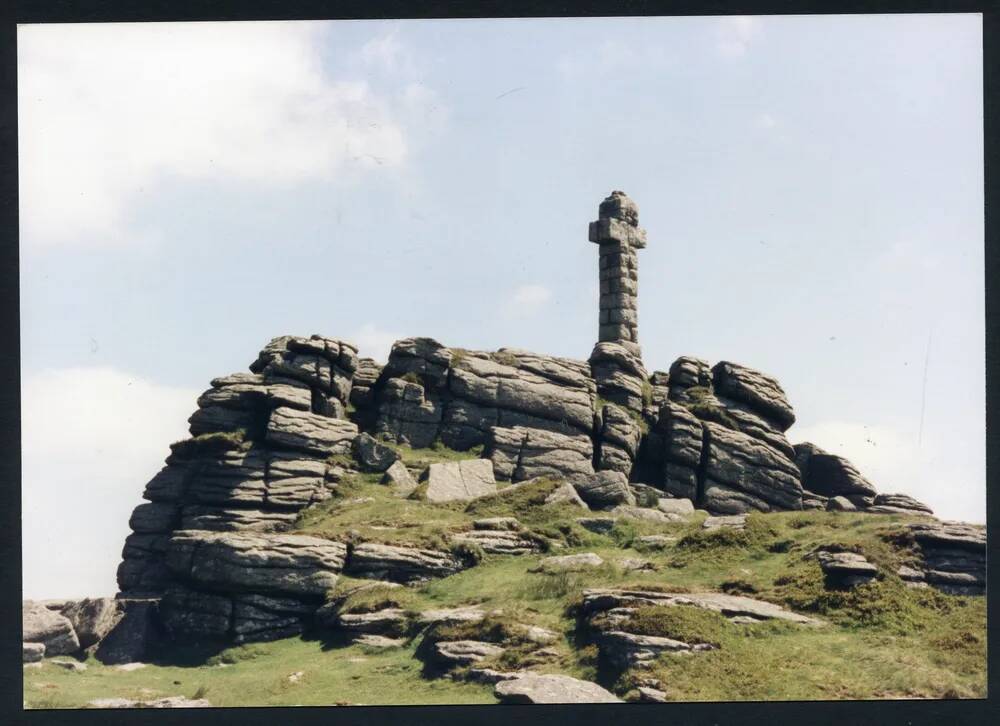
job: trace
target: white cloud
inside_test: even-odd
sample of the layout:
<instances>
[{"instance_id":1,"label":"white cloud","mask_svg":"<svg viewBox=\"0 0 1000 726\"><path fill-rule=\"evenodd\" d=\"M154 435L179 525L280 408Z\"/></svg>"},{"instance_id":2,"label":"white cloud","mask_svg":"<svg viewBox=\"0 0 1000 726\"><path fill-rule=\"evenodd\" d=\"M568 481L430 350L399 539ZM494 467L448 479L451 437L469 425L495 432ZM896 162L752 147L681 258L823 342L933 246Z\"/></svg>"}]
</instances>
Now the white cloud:
<instances>
[{"instance_id":1,"label":"white cloud","mask_svg":"<svg viewBox=\"0 0 1000 726\"><path fill-rule=\"evenodd\" d=\"M505 316L509 318L527 317L534 314L543 308L552 298L552 291L541 284L528 284L516 288L508 299L504 308Z\"/></svg>"},{"instance_id":2,"label":"white cloud","mask_svg":"<svg viewBox=\"0 0 1000 726\"><path fill-rule=\"evenodd\" d=\"M363 357L370 357L381 363L386 362L393 343L406 336L383 330L373 323L365 323L348 341L359 346L359 355Z\"/></svg>"},{"instance_id":3,"label":"white cloud","mask_svg":"<svg viewBox=\"0 0 1000 726\"><path fill-rule=\"evenodd\" d=\"M259 183L282 184L401 164L407 155L407 137L393 113L394 99L379 96L364 82L337 82L326 75L321 63L322 24L311 23L167 23L21 26L18 33L19 166L22 240L41 243L68 242L86 237L110 243L128 238L118 228L135 198L152 193L156 181L168 175L204 179L235 178ZM390 58L396 51L384 42L372 54Z\"/></svg>"},{"instance_id":4,"label":"white cloud","mask_svg":"<svg viewBox=\"0 0 1000 726\"><path fill-rule=\"evenodd\" d=\"M756 124L759 128L766 129L772 129L778 124L777 120L771 115L767 113L761 113L756 120Z\"/></svg>"},{"instance_id":5,"label":"white cloud","mask_svg":"<svg viewBox=\"0 0 1000 726\"><path fill-rule=\"evenodd\" d=\"M716 28L716 47L719 53L725 57L738 57L745 54L752 40L760 30L760 18L748 16L733 16L720 19Z\"/></svg>"},{"instance_id":6,"label":"white cloud","mask_svg":"<svg viewBox=\"0 0 1000 726\"><path fill-rule=\"evenodd\" d=\"M891 426L881 425L870 426L856 422L827 421L793 429L790 433L796 442L809 441L832 453L845 456L883 493L906 493L929 505L940 518L977 522L985 522L985 472L982 463L983 455L976 456L976 442L963 442L969 451L962 450L961 444L925 435L919 444L915 433L906 433Z\"/></svg>"},{"instance_id":7,"label":"white cloud","mask_svg":"<svg viewBox=\"0 0 1000 726\"><path fill-rule=\"evenodd\" d=\"M133 506L140 504L144 484L161 468L170 443L187 436L186 418L194 411L198 390L158 385L115 369L94 367L49 370L27 375L22 382L22 504L23 580L25 598L108 596L116 591L115 575Z\"/></svg>"}]
</instances>

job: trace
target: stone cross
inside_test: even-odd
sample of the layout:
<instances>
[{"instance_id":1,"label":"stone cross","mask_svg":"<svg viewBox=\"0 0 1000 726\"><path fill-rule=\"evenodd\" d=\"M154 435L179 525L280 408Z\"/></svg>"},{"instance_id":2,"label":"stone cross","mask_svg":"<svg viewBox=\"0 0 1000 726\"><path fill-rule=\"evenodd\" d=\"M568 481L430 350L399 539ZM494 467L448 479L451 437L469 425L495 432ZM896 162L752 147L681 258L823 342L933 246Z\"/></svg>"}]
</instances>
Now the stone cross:
<instances>
[{"instance_id":1,"label":"stone cross","mask_svg":"<svg viewBox=\"0 0 1000 726\"><path fill-rule=\"evenodd\" d=\"M638 209L634 202L621 191L614 191L600 204L598 220L589 224L589 240L599 245L600 297L599 308L599 341L618 343L634 354L641 357L638 341L637 294L638 284L638 263L637 250L646 247L646 233L638 224Z\"/></svg>"}]
</instances>

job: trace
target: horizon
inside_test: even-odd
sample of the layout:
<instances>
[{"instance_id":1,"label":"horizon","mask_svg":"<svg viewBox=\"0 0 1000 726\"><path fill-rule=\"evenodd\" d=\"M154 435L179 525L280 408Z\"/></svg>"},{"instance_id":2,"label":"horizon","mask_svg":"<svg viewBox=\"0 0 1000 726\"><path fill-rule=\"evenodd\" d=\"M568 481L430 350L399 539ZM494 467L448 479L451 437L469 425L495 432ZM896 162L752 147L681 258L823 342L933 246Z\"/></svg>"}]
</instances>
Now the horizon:
<instances>
[{"instance_id":1,"label":"horizon","mask_svg":"<svg viewBox=\"0 0 1000 726\"><path fill-rule=\"evenodd\" d=\"M600 201L616 188L635 199L649 245L639 252L639 341L648 371L665 370L681 355L741 363L778 379L798 417L787 436L845 456L883 493L905 492L930 505L941 518L985 522L985 409L981 15L946 15L185 23L19 26L18 51L21 271L23 596L30 599L111 595L129 516L212 378L247 369L267 340L280 335L317 333L347 340L381 363L397 338L428 336L445 345L487 350L508 347L585 360L598 338L597 248L586 237ZM76 545L55 559L47 554L67 538Z\"/></svg>"}]
</instances>

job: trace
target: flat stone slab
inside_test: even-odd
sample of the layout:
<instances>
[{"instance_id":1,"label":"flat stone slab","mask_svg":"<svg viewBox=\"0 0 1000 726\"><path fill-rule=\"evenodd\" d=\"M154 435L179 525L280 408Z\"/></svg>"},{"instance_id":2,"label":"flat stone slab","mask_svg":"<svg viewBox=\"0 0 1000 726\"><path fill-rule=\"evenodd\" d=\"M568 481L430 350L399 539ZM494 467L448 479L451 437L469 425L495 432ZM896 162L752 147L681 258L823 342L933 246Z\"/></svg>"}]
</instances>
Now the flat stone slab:
<instances>
[{"instance_id":1,"label":"flat stone slab","mask_svg":"<svg viewBox=\"0 0 1000 726\"><path fill-rule=\"evenodd\" d=\"M729 618L740 616L748 616L760 620L775 619L807 625L822 625L823 621L793 612L774 604L746 597L721 593L675 593L633 589L602 589L584 589L581 611L586 614L592 614L620 607L635 607L645 605L668 605L672 606L687 605L715 611Z\"/></svg>"},{"instance_id":2,"label":"flat stone slab","mask_svg":"<svg viewBox=\"0 0 1000 726\"><path fill-rule=\"evenodd\" d=\"M918 543L926 547L944 547L985 552L986 542L986 526L955 522L921 522L909 525L909 529Z\"/></svg>"},{"instance_id":3,"label":"flat stone slab","mask_svg":"<svg viewBox=\"0 0 1000 726\"><path fill-rule=\"evenodd\" d=\"M830 497L827 501L826 508L829 511L835 511L852 512L857 511L857 507L852 502L842 495Z\"/></svg>"},{"instance_id":4,"label":"flat stone slab","mask_svg":"<svg viewBox=\"0 0 1000 726\"><path fill-rule=\"evenodd\" d=\"M436 643L432 650L432 658L439 665L449 668L477 663L487 658L499 655L505 650L497 645L485 642L468 640L460 641L444 641Z\"/></svg>"},{"instance_id":5,"label":"flat stone slab","mask_svg":"<svg viewBox=\"0 0 1000 726\"><path fill-rule=\"evenodd\" d=\"M403 610L396 608L388 608L383 610L366 613L341 613L336 620L339 628L350 633L384 635L397 635L406 631L409 623L409 618Z\"/></svg>"},{"instance_id":6,"label":"flat stone slab","mask_svg":"<svg viewBox=\"0 0 1000 726\"><path fill-rule=\"evenodd\" d=\"M493 517L474 520L473 525L474 530L495 531L518 531L522 529L521 523L515 517Z\"/></svg>"},{"instance_id":7,"label":"flat stone slab","mask_svg":"<svg viewBox=\"0 0 1000 726\"><path fill-rule=\"evenodd\" d=\"M352 640L354 644L363 646L367 648L384 650L403 647L406 643L405 639L399 638L392 638L381 635L365 633L359 635Z\"/></svg>"},{"instance_id":8,"label":"flat stone slab","mask_svg":"<svg viewBox=\"0 0 1000 726\"><path fill-rule=\"evenodd\" d=\"M661 497L657 503L657 508L664 513L678 515L685 517L694 514L695 510L692 500L684 498L665 498Z\"/></svg>"},{"instance_id":9,"label":"flat stone slab","mask_svg":"<svg viewBox=\"0 0 1000 726\"><path fill-rule=\"evenodd\" d=\"M822 551L817 554L823 572L830 574L847 575L874 576L878 570L876 566L868 562L865 557L859 554L850 552L835 552Z\"/></svg>"},{"instance_id":10,"label":"flat stone slab","mask_svg":"<svg viewBox=\"0 0 1000 726\"><path fill-rule=\"evenodd\" d=\"M636 506L625 504L621 504L611 509L611 514L628 519L647 521L664 524L674 522L683 521L684 515L669 513L656 509Z\"/></svg>"},{"instance_id":11,"label":"flat stone slab","mask_svg":"<svg viewBox=\"0 0 1000 726\"><path fill-rule=\"evenodd\" d=\"M513 555L521 555L539 551L541 547L537 541L519 532L504 531L474 530L470 532L458 534L451 537L452 542L479 546L486 554Z\"/></svg>"},{"instance_id":12,"label":"flat stone slab","mask_svg":"<svg viewBox=\"0 0 1000 726\"><path fill-rule=\"evenodd\" d=\"M677 538L665 535L646 535L636 538L635 543L641 547L652 549L664 549L673 545L677 542Z\"/></svg>"},{"instance_id":13,"label":"flat stone slab","mask_svg":"<svg viewBox=\"0 0 1000 726\"><path fill-rule=\"evenodd\" d=\"M705 519L702 524L702 528L708 530L723 528L744 529L746 524L746 515L738 514L739 515L717 516L711 516Z\"/></svg>"},{"instance_id":14,"label":"flat stone slab","mask_svg":"<svg viewBox=\"0 0 1000 726\"><path fill-rule=\"evenodd\" d=\"M473 666L468 669L467 675L467 679L473 681L490 684L495 684L502 681L511 680L522 677L530 673L527 671L499 671L495 669L478 667Z\"/></svg>"},{"instance_id":15,"label":"flat stone slab","mask_svg":"<svg viewBox=\"0 0 1000 726\"><path fill-rule=\"evenodd\" d=\"M353 576L408 583L453 574L463 569L463 564L449 552L411 547L394 546L376 543L365 543L355 546L347 563L347 573Z\"/></svg>"},{"instance_id":16,"label":"flat stone slab","mask_svg":"<svg viewBox=\"0 0 1000 726\"><path fill-rule=\"evenodd\" d=\"M530 674L498 682L494 688L494 694L503 704L550 704L573 703L617 703L622 702L615 695L594 683L577 679L563 675L550 675Z\"/></svg>"},{"instance_id":17,"label":"flat stone slab","mask_svg":"<svg viewBox=\"0 0 1000 726\"><path fill-rule=\"evenodd\" d=\"M609 517L580 517L575 520L577 524L591 532L598 534L607 534L612 530L615 524L616 520Z\"/></svg>"},{"instance_id":18,"label":"flat stone slab","mask_svg":"<svg viewBox=\"0 0 1000 726\"><path fill-rule=\"evenodd\" d=\"M431 502L466 501L497 493L497 489L492 463L486 459L472 459L454 462L431 464L424 476L427 483L426 499Z\"/></svg>"},{"instance_id":19,"label":"flat stone slab","mask_svg":"<svg viewBox=\"0 0 1000 726\"><path fill-rule=\"evenodd\" d=\"M665 692L648 686L640 686L636 689L638 693L638 702L643 703L665 703L669 700Z\"/></svg>"},{"instance_id":20,"label":"flat stone slab","mask_svg":"<svg viewBox=\"0 0 1000 726\"><path fill-rule=\"evenodd\" d=\"M474 607L458 607L460 608L443 609L439 609L424 611L417 615L417 622L422 625L428 625L441 623L452 624L475 622L481 621L487 615L484 611Z\"/></svg>"}]
</instances>

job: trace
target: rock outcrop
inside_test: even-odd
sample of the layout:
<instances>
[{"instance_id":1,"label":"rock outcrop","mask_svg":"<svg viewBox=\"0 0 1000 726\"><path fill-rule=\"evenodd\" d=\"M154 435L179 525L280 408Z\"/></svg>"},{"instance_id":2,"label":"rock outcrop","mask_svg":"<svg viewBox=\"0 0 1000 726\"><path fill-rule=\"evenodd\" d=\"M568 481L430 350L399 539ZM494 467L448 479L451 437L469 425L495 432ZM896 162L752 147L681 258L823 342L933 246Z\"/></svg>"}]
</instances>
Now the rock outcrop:
<instances>
[{"instance_id":1,"label":"rock outcrop","mask_svg":"<svg viewBox=\"0 0 1000 726\"><path fill-rule=\"evenodd\" d=\"M48 656L73 654L80 649L80 642L70 620L57 612L40 603L27 601L22 606L22 638L25 643L41 644L44 648L44 654Z\"/></svg>"},{"instance_id":2,"label":"rock outcrop","mask_svg":"<svg viewBox=\"0 0 1000 726\"><path fill-rule=\"evenodd\" d=\"M638 344L638 251L647 243L635 203L619 191L602 201L588 236L599 248L599 338L586 361L508 348L485 352L449 346L423 336L395 342L385 364L359 357L352 343L319 335L274 337L259 353L248 370L212 380L189 420L191 438L172 444L164 468L150 480L132 516L118 571L119 601L112 607L92 603L77 612L79 647L96 647L110 659L134 658L149 635L148 621L176 635L220 636L241 641L305 629L340 573L406 583L447 576L473 564L479 554L528 554L554 545L518 529L482 528L444 535L454 551L368 542L344 532L351 545L289 535L302 511L332 497L355 470L378 476L399 495L441 506L510 491L520 483L543 477L555 486L544 503L607 510L610 516L587 525L605 533L617 517L667 524L707 509L706 526L745 526L744 514L809 508L927 517L931 509L904 494L881 494L850 461L805 442L792 446L786 435L797 416L776 378L742 364L681 356L665 370L648 371ZM939 530L913 530L928 562L920 580L952 592L981 592L985 584L985 546ZM399 445L444 447L469 454L466 460L420 467L396 450Z\"/></svg>"},{"instance_id":3,"label":"rock outcrop","mask_svg":"<svg viewBox=\"0 0 1000 726\"><path fill-rule=\"evenodd\" d=\"M212 387L198 399L199 410L190 418L192 438L173 445L165 466L147 485L143 496L150 502L136 507L130 522L133 532L126 541L118 574L120 592L131 597L159 596L174 582L165 562L167 543L175 530L276 532L290 528L301 509L328 498L335 483L329 480L331 454L349 454L359 429L344 417L353 375L359 364L354 346L331 338L283 336L270 341L250 367L251 373L239 373L213 380Z\"/></svg>"},{"instance_id":4,"label":"rock outcrop","mask_svg":"<svg viewBox=\"0 0 1000 726\"><path fill-rule=\"evenodd\" d=\"M986 530L985 526L953 522L921 522L909 525L909 531L919 546L924 560L924 580L932 586L946 593L960 595L983 595L986 589Z\"/></svg>"},{"instance_id":5,"label":"rock outcrop","mask_svg":"<svg viewBox=\"0 0 1000 726\"><path fill-rule=\"evenodd\" d=\"M362 543L351 550L346 573L354 577L362 577L408 583L417 582L437 577L444 577L464 569L464 563L449 552L436 550L371 543Z\"/></svg>"},{"instance_id":6,"label":"rock outcrop","mask_svg":"<svg viewBox=\"0 0 1000 726\"><path fill-rule=\"evenodd\" d=\"M867 583L878 574L878 568L872 564L861 554L850 552L842 552L820 551L817 555L821 568L826 577L827 585L834 588L848 588Z\"/></svg>"},{"instance_id":7,"label":"rock outcrop","mask_svg":"<svg viewBox=\"0 0 1000 726\"><path fill-rule=\"evenodd\" d=\"M572 482L581 499L593 508L611 508L620 504L636 505L636 500L629 488L627 476L618 471L611 470L597 472L587 476L575 478Z\"/></svg>"},{"instance_id":8,"label":"rock outcrop","mask_svg":"<svg viewBox=\"0 0 1000 726\"><path fill-rule=\"evenodd\" d=\"M803 488L811 492L827 497L843 496L857 506L865 507L873 504L876 491L874 486L844 457L830 454L810 443L795 445L795 458L802 475Z\"/></svg>"},{"instance_id":9,"label":"rock outcrop","mask_svg":"<svg viewBox=\"0 0 1000 726\"><path fill-rule=\"evenodd\" d=\"M69 620L78 638L81 649L86 649L99 643L113 630L123 616L123 608L121 603L112 598L89 598L78 601L72 601L60 609L60 613Z\"/></svg>"}]
</instances>

